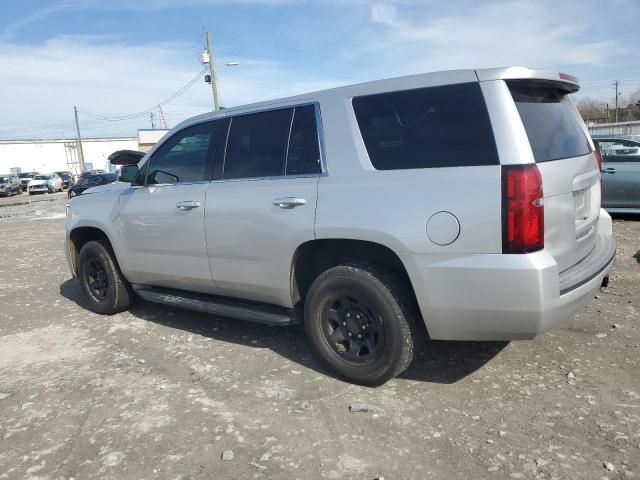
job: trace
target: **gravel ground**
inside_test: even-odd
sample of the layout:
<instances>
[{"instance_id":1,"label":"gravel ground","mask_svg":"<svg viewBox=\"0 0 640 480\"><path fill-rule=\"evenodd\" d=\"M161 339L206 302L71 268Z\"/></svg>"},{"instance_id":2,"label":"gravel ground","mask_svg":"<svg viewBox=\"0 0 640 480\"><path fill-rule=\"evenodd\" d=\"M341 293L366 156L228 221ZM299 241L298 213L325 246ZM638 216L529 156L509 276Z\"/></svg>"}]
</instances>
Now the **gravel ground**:
<instances>
[{"instance_id":1,"label":"gravel ground","mask_svg":"<svg viewBox=\"0 0 640 480\"><path fill-rule=\"evenodd\" d=\"M43 194L29 195L28 193L24 192L19 195L0 197L0 207L6 207L27 204L34 204L45 201L60 200L67 197L67 191L50 194L49 193ZM2 216L4 212L0 209L0 218L4 218Z\"/></svg>"},{"instance_id":2,"label":"gravel ground","mask_svg":"<svg viewBox=\"0 0 640 480\"><path fill-rule=\"evenodd\" d=\"M302 328L272 328L139 302L130 312L106 318L84 310L78 284L69 277L63 254L64 199L0 209L0 479L111 479L328 478L332 479L479 478L601 479L640 478L640 326L640 219L617 219L613 227L620 247L610 287L600 292L591 304L564 325L532 341L505 343L430 342L410 370L381 388L371 389L346 384L329 376L311 359Z\"/></svg>"}]
</instances>

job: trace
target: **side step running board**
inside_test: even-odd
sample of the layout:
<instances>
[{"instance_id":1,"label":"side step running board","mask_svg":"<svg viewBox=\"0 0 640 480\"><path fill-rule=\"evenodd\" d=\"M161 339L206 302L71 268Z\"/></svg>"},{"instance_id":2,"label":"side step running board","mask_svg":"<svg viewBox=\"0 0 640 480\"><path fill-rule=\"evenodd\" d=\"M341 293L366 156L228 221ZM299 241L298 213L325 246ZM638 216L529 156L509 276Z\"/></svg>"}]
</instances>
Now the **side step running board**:
<instances>
[{"instance_id":1,"label":"side step running board","mask_svg":"<svg viewBox=\"0 0 640 480\"><path fill-rule=\"evenodd\" d=\"M173 306L186 309L237 319L273 325L283 326L302 323L302 319L295 310L261 303L246 301L211 295L183 291L164 288L139 285L133 285L134 291L142 298L150 302Z\"/></svg>"}]
</instances>

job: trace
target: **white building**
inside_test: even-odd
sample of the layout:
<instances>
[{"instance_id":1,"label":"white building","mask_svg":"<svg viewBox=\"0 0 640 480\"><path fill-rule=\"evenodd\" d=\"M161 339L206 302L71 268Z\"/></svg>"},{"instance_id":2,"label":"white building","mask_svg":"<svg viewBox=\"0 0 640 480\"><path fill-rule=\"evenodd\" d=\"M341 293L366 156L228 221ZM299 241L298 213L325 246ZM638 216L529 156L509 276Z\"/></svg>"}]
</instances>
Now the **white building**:
<instances>
[{"instance_id":1,"label":"white building","mask_svg":"<svg viewBox=\"0 0 640 480\"><path fill-rule=\"evenodd\" d=\"M0 140L0 174L7 174L17 167L22 172L31 172L50 173L56 171L70 171L74 173L80 173L80 165L78 160L77 145L76 139L55 139L51 140ZM95 138L83 138L82 143L86 170L95 169L113 170L108 161L108 156L115 151L124 149L148 151L168 130L139 130L137 137Z\"/></svg>"}]
</instances>

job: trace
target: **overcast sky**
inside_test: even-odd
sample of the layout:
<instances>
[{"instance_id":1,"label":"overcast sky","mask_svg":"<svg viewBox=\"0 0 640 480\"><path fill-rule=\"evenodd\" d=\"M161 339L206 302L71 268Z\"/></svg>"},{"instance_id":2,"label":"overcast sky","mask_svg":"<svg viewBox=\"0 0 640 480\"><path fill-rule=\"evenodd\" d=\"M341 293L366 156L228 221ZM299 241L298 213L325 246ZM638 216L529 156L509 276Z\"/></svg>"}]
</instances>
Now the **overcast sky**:
<instances>
[{"instance_id":1,"label":"overcast sky","mask_svg":"<svg viewBox=\"0 0 640 480\"><path fill-rule=\"evenodd\" d=\"M20 2L3 2L0 18L0 138L38 138L72 136L73 105L99 115L120 115L141 111L167 98L196 76L202 67L197 56L204 46L204 29L212 29L219 63L239 61L240 67L218 67L222 105L231 106L378 78L447 69L520 65L564 71L578 76L583 86L581 93L607 101L613 98L613 80L622 80L621 90L625 95L640 87L640 0L521 1L337 0L65 0L58 2L25 0ZM164 108L168 126L211 108L210 87L201 80ZM134 135L138 128L151 128L149 117L117 122L103 122L81 113L81 127L85 136Z\"/></svg>"}]
</instances>

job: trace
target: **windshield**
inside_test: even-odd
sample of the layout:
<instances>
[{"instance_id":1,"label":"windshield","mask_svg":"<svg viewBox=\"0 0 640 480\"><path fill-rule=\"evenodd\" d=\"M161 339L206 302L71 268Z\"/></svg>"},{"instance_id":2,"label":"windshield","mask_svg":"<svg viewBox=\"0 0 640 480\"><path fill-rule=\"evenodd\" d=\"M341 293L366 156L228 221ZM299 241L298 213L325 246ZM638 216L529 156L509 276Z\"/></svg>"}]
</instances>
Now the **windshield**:
<instances>
[{"instance_id":1,"label":"windshield","mask_svg":"<svg viewBox=\"0 0 640 480\"><path fill-rule=\"evenodd\" d=\"M67 180L70 176L70 175L64 172L56 172L62 179Z\"/></svg>"},{"instance_id":2,"label":"windshield","mask_svg":"<svg viewBox=\"0 0 640 480\"><path fill-rule=\"evenodd\" d=\"M86 177L81 180L81 185L83 186L92 185L96 185L100 183L101 183L101 177L99 176L88 176L90 177Z\"/></svg>"},{"instance_id":3,"label":"windshield","mask_svg":"<svg viewBox=\"0 0 640 480\"><path fill-rule=\"evenodd\" d=\"M37 180L48 180L52 178L48 175L38 175L34 177Z\"/></svg>"},{"instance_id":4,"label":"windshield","mask_svg":"<svg viewBox=\"0 0 640 480\"><path fill-rule=\"evenodd\" d=\"M536 162L542 162L585 155L590 153L591 149L580 123L579 115L565 92L552 86L521 81L510 81L508 85L526 131Z\"/></svg>"},{"instance_id":5,"label":"windshield","mask_svg":"<svg viewBox=\"0 0 640 480\"><path fill-rule=\"evenodd\" d=\"M6 183L10 180L9 179L8 177L0 177L0 183Z\"/></svg>"}]
</instances>

